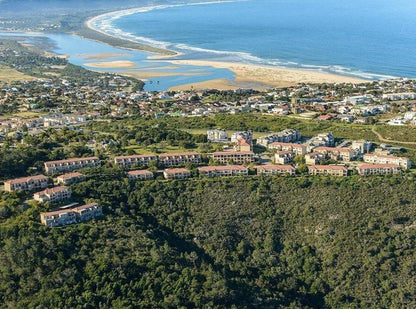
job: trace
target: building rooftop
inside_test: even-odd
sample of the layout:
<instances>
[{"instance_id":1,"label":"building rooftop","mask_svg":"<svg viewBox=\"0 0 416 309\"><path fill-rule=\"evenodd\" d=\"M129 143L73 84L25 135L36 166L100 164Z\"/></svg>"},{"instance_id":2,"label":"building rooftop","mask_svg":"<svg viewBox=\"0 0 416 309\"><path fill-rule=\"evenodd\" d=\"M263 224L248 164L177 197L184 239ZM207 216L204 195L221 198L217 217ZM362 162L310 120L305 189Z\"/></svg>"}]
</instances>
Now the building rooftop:
<instances>
[{"instance_id":1,"label":"building rooftop","mask_svg":"<svg viewBox=\"0 0 416 309\"><path fill-rule=\"evenodd\" d=\"M14 184L23 183L27 182L31 180L37 180L48 179L48 177L43 175L35 175L37 176L32 176L20 178L10 180L6 181L5 180L5 185L6 183L10 184Z\"/></svg>"},{"instance_id":2,"label":"building rooftop","mask_svg":"<svg viewBox=\"0 0 416 309\"><path fill-rule=\"evenodd\" d=\"M219 171L224 170L244 170L248 169L244 166L240 165L230 165L226 166L209 166L199 167L198 170L201 171L206 171L206 172L210 171L214 171L219 170Z\"/></svg>"},{"instance_id":3,"label":"building rooftop","mask_svg":"<svg viewBox=\"0 0 416 309\"><path fill-rule=\"evenodd\" d=\"M78 172L73 172L75 173L69 173L58 176L57 178L66 179L68 179L77 177L81 177L85 176L83 174Z\"/></svg>"},{"instance_id":4,"label":"building rooftop","mask_svg":"<svg viewBox=\"0 0 416 309\"><path fill-rule=\"evenodd\" d=\"M45 162L45 165L61 163L74 162L82 161L87 160L99 160L99 158L97 157L85 157L81 158L75 158L60 160L53 161L49 161Z\"/></svg>"}]
</instances>

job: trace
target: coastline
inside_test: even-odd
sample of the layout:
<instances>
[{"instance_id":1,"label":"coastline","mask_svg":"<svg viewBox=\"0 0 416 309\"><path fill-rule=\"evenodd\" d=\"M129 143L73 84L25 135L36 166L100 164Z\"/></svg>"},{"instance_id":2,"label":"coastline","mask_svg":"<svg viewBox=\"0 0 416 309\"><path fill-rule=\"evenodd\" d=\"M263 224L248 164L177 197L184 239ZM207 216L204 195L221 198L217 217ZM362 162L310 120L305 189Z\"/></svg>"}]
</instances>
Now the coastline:
<instances>
[{"instance_id":1,"label":"coastline","mask_svg":"<svg viewBox=\"0 0 416 309\"><path fill-rule=\"evenodd\" d=\"M289 87L301 83L367 83L371 81L323 72L287 68L283 68L230 62L222 62L203 60L164 60L174 64L181 65L210 66L221 69L228 69L235 73L234 83L230 83L230 86L236 87L253 84L252 88L261 89L266 89L274 87ZM209 86L209 83L195 83L192 88L195 89L205 89L197 87L204 86ZM179 87L174 87L171 89L186 89L192 85L183 85Z\"/></svg>"},{"instance_id":2,"label":"coastline","mask_svg":"<svg viewBox=\"0 0 416 309\"><path fill-rule=\"evenodd\" d=\"M362 83L371 82L371 80L362 79L320 71L289 68L248 64L240 62L231 62L211 61L202 59L196 60L177 60L172 58L181 54L174 51L162 49L153 46L115 37L100 30L93 27L92 23L97 19L110 13L105 13L88 19L84 23L83 31L77 32L78 35L102 42L115 47L152 53L148 55L148 60L168 62L177 65L204 66L208 66L220 69L227 69L231 71L235 74L235 79L231 81L225 78L218 78L203 82L199 82L171 87L170 90L221 88L223 90L228 89L247 88L247 86L255 85L249 88L264 89L268 89L274 87L286 87L293 86L300 83Z\"/></svg>"}]
</instances>

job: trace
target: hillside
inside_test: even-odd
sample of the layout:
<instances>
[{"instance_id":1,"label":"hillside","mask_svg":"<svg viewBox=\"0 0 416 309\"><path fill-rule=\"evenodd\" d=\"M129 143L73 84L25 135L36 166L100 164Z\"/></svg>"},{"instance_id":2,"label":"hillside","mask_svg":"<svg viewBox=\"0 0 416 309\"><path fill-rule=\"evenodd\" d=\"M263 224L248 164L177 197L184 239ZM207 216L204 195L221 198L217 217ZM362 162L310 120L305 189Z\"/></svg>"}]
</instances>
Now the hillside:
<instances>
[{"instance_id":1,"label":"hillside","mask_svg":"<svg viewBox=\"0 0 416 309\"><path fill-rule=\"evenodd\" d=\"M416 210L415 181L406 177L388 178L379 177L334 179L317 177L281 178L243 178L207 180L136 182L120 181L105 168L95 179L72 186L74 197L80 199L86 196L100 201L106 214L102 219L62 228L47 229L39 223L39 213L48 207L35 204L26 210L19 207L19 195L1 195L0 303L2 308L215 308L405 308L415 307L414 278L416 274Z\"/></svg>"}]
</instances>

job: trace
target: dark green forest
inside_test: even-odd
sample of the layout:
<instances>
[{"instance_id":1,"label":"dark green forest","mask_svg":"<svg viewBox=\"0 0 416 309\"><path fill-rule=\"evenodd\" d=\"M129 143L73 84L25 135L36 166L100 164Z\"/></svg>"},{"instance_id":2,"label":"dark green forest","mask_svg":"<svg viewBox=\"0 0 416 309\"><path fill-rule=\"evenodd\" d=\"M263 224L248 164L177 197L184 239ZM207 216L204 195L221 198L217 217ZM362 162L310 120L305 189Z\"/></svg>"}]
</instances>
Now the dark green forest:
<instances>
[{"instance_id":1,"label":"dark green forest","mask_svg":"<svg viewBox=\"0 0 416 309\"><path fill-rule=\"evenodd\" d=\"M0 279L0 303L2 308L373 308L414 308L416 304L415 286L416 266L416 185L413 179L404 176L331 179L326 177L268 178L256 177L170 181L130 182L126 179L121 180L111 169L105 167L87 182L71 185L74 198L81 200L86 197L100 202L104 209L104 217L86 223L59 228L47 228L39 223L39 213L48 209L48 205L33 204L25 208L21 206L22 195L1 193Z\"/></svg>"}]
</instances>

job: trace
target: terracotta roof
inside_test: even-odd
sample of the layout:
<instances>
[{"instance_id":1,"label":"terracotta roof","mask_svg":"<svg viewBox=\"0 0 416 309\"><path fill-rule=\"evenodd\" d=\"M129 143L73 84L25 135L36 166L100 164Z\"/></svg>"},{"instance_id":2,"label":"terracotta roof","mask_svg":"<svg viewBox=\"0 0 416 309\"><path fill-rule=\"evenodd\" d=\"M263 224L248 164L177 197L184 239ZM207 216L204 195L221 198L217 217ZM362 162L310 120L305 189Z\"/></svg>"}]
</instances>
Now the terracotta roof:
<instances>
[{"instance_id":1,"label":"terracotta roof","mask_svg":"<svg viewBox=\"0 0 416 309\"><path fill-rule=\"evenodd\" d=\"M358 169L365 169L382 168L400 168L400 166L396 164L362 164L357 166Z\"/></svg>"},{"instance_id":2,"label":"terracotta roof","mask_svg":"<svg viewBox=\"0 0 416 309\"><path fill-rule=\"evenodd\" d=\"M129 171L128 174L131 175L151 175L149 174L153 175L153 173L149 171L145 170L136 170L132 171Z\"/></svg>"},{"instance_id":3,"label":"terracotta roof","mask_svg":"<svg viewBox=\"0 0 416 309\"><path fill-rule=\"evenodd\" d=\"M274 165L270 164L268 165L264 165L256 166L256 169L259 170L295 170L295 168L291 165Z\"/></svg>"},{"instance_id":4,"label":"terracotta roof","mask_svg":"<svg viewBox=\"0 0 416 309\"><path fill-rule=\"evenodd\" d=\"M83 174L78 172L73 172L75 173L69 173L58 176L57 178L66 179L68 179L78 177L84 177L84 175Z\"/></svg>"},{"instance_id":5,"label":"terracotta roof","mask_svg":"<svg viewBox=\"0 0 416 309\"><path fill-rule=\"evenodd\" d=\"M12 184L22 183L27 182L31 180L37 180L48 179L48 177L43 175L35 175L37 176L32 176L20 178L10 180L6 181L5 182L5 183Z\"/></svg>"},{"instance_id":6,"label":"terracotta roof","mask_svg":"<svg viewBox=\"0 0 416 309\"><path fill-rule=\"evenodd\" d=\"M274 154L278 155L293 154L293 152L291 151L278 151Z\"/></svg>"},{"instance_id":7,"label":"terracotta roof","mask_svg":"<svg viewBox=\"0 0 416 309\"><path fill-rule=\"evenodd\" d=\"M115 156L115 159L122 159L139 158L156 157L156 155L154 154L146 154L142 155L133 155L119 156Z\"/></svg>"},{"instance_id":8,"label":"terracotta roof","mask_svg":"<svg viewBox=\"0 0 416 309\"><path fill-rule=\"evenodd\" d=\"M40 217L48 216L52 216L59 215L65 213L73 213L73 212L82 210L90 207L97 206L99 205L96 203L92 203L70 209L66 209L49 212L39 214L42 216Z\"/></svg>"},{"instance_id":9,"label":"terracotta roof","mask_svg":"<svg viewBox=\"0 0 416 309\"><path fill-rule=\"evenodd\" d=\"M314 170L312 169L321 170L348 170L345 166L339 165L312 165L307 168Z\"/></svg>"},{"instance_id":10,"label":"terracotta roof","mask_svg":"<svg viewBox=\"0 0 416 309\"><path fill-rule=\"evenodd\" d=\"M202 172L206 171L206 172L210 171L223 170L246 170L248 169L244 166L240 165L230 165L228 166L209 166L199 167L198 170Z\"/></svg>"},{"instance_id":11,"label":"terracotta roof","mask_svg":"<svg viewBox=\"0 0 416 309\"><path fill-rule=\"evenodd\" d=\"M99 160L99 158L97 157L86 157L82 158L74 158L62 160L50 161L45 162L45 165L60 163L74 162L90 160Z\"/></svg>"},{"instance_id":12,"label":"terracotta roof","mask_svg":"<svg viewBox=\"0 0 416 309\"><path fill-rule=\"evenodd\" d=\"M184 173L189 172L191 171L185 168L173 168L171 169L165 169L164 172L167 173Z\"/></svg>"},{"instance_id":13,"label":"terracotta roof","mask_svg":"<svg viewBox=\"0 0 416 309\"><path fill-rule=\"evenodd\" d=\"M98 206L98 203L91 203L84 205L71 209L74 211L78 211L92 207Z\"/></svg>"},{"instance_id":14,"label":"terracotta roof","mask_svg":"<svg viewBox=\"0 0 416 309\"><path fill-rule=\"evenodd\" d=\"M229 151L226 151L222 152L214 152L213 155L254 155L254 152L250 151L243 152Z\"/></svg>"},{"instance_id":15,"label":"terracotta roof","mask_svg":"<svg viewBox=\"0 0 416 309\"><path fill-rule=\"evenodd\" d=\"M162 158L170 156L184 156L199 155L197 156L201 155L197 152L184 152L182 153L164 153L159 155L159 158Z\"/></svg>"},{"instance_id":16,"label":"terracotta roof","mask_svg":"<svg viewBox=\"0 0 416 309\"><path fill-rule=\"evenodd\" d=\"M376 157L390 159L395 159L408 160L408 158L406 157L400 157L392 155L375 154L364 154L364 157Z\"/></svg>"},{"instance_id":17,"label":"terracotta roof","mask_svg":"<svg viewBox=\"0 0 416 309\"><path fill-rule=\"evenodd\" d=\"M68 187L64 186L57 186L59 187L49 188L42 191L34 193L37 195L41 195L54 193L62 191L69 191Z\"/></svg>"}]
</instances>

